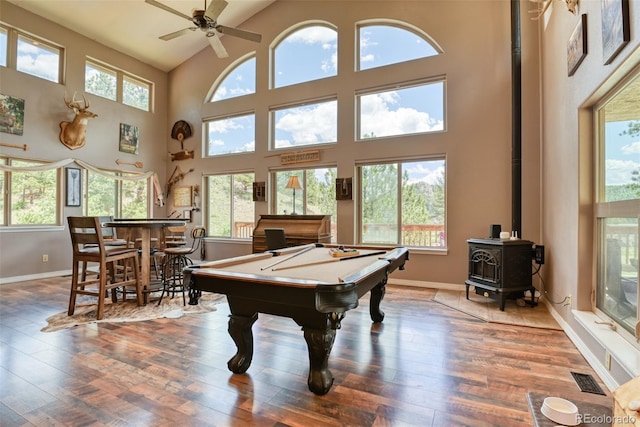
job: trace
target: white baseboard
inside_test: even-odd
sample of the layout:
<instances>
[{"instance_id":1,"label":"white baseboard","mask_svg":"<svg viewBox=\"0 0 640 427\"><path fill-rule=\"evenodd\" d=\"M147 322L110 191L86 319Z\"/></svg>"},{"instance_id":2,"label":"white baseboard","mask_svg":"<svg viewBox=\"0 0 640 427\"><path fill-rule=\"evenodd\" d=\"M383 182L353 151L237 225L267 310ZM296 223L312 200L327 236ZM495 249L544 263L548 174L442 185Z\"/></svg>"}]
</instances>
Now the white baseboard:
<instances>
[{"instance_id":1,"label":"white baseboard","mask_svg":"<svg viewBox=\"0 0 640 427\"><path fill-rule=\"evenodd\" d=\"M0 285L5 284L11 283L28 281L41 279L53 277L58 277L72 274L71 273L71 270L63 270L61 271L57 271L35 274L29 275L0 278Z\"/></svg>"}]
</instances>

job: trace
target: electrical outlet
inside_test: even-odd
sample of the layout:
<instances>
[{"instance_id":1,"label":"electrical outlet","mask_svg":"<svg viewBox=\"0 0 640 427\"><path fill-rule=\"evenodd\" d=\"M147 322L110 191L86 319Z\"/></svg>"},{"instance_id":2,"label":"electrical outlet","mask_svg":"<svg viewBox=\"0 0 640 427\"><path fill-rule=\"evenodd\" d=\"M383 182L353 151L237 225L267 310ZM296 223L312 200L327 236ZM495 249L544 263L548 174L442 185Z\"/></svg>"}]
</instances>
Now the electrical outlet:
<instances>
[{"instance_id":1,"label":"electrical outlet","mask_svg":"<svg viewBox=\"0 0 640 427\"><path fill-rule=\"evenodd\" d=\"M605 368L609 371L611 370L611 354L607 351L605 351L605 357L604 364Z\"/></svg>"},{"instance_id":2,"label":"electrical outlet","mask_svg":"<svg viewBox=\"0 0 640 427\"><path fill-rule=\"evenodd\" d=\"M570 293L566 298L566 305L570 307L572 307L572 296Z\"/></svg>"},{"instance_id":3,"label":"electrical outlet","mask_svg":"<svg viewBox=\"0 0 640 427\"><path fill-rule=\"evenodd\" d=\"M42 257L42 262L44 263L48 262L48 254L43 254Z\"/></svg>"}]
</instances>

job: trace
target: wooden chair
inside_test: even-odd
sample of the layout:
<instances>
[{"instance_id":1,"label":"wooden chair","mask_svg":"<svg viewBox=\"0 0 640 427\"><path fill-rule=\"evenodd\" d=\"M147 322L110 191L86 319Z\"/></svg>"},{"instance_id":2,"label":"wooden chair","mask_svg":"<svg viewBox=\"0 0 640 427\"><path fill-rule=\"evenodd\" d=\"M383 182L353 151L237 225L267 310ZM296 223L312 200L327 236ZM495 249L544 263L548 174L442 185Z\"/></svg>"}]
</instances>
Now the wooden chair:
<instances>
[{"instance_id":1,"label":"wooden chair","mask_svg":"<svg viewBox=\"0 0 640 427\"><path fill-rule=\"evenodd\" d=\"M142 286L140 279L138 256L138 249L105 245L102 229L99 217L67 217L73 250L72 279L68 315L74 315L77 294L98 297L97 320L103 319L105 299L110 289L112 294L112 301L116 301L116 287L134 287L136 292L138 306L143 306ZM98 278L87 279L86 270L88 262L98 263ZM116 266L120 262L124 263L118 273ZM133 274L133 278L129 278L129 274ZM91 285L91 289L86 288Z\"/></svg>"},{"instance_id":2,"label":"wooden chair","mask_svg":"<svg viewBox=\"0 0 640 427\"><path fill-rule=\"evenodd\" d=\"M287 243L284 229L280 228L265 228L264 230L266 241L267 246L267 250L272 250L279 249L287 247Z\"/></svg>"},{"instance_id":3,"label":"wooden chair","mask_svg":"<svg viewBox=\"0 0 640 427\"><path fill-rule=\"evenodd\" d=\"M173 247L167 247L164 249L165 257L162 270L163 274L163 290L157 305L160 305L165 294L171 294L172 299L176 292L181 290L183 298L183 305L186 305L186 300L185 293L187 286L183 280L183 269L188 265L192 265L193 261L188 257L199 249L206 234L205 228L201 227L195 227L191 232L192 243L191 246Z\"/></svg>"}]
</instances>

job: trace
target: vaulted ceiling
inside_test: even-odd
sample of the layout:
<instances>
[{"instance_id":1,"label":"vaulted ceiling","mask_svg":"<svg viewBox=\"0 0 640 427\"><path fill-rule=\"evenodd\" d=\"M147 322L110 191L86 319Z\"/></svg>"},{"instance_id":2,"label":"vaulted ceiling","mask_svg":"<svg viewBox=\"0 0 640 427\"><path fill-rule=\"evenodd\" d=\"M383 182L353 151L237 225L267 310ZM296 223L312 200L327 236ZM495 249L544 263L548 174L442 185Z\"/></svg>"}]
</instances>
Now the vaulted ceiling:
<instances>
[{"instance_id":1,"label":"vaulted ceiling","mask_svg":"<svg viewBox=\"0 0 640 427\"><path fill-rule=\"evenodd\" d=\"M209 45L203 32L196 31L168 41L158 39L162 35L193 26L191 22L176 15L149 4L141 0L1 0L9 2L70 29L100 43L134 57L163 71L169 71ZM228 5L223 11L218 20L219 24L253 30L242 26L243 22L276 0L228 0ZM205 0L158 0L159 2L191 17L192 9L205 9Z\"/></svg>"}]
</instances>

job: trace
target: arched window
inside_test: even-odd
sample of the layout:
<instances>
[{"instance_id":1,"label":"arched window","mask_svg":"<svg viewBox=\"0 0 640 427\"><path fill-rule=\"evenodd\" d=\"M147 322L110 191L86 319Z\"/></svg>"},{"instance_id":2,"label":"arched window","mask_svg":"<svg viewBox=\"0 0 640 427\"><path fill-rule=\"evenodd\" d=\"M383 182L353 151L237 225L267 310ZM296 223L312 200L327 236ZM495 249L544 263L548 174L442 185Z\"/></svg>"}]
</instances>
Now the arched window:
<instances>
[{"instance_id":1,"label":"arched window","mask_svg":"<svg viewBox=\"0 0 640 427\"><path fill-rule=\"evenodd\" d=\"M442 51L427 35L416 29L405 29L396 25L382 24L367 24L359 26L358 35L358 57L357 70L364 70L437 55Z\"/></svg>"},{"instance_id":2,"label":"arched window","mask_svg":"<svg viewBox=\"0 0 640 427\"><path fill-rule=\"evenodd\" d=\"M328 26L315 24L301 28L291 33L279 42L272 50L273 76L272 87L276 88L338 75L337 74L337 32Z\"/></svg>"},{"instance_id":3,"label":"arched window","mask_svg":"<svg viewBox=\"0 0 640 427\"><path fill-rule=\"evenodd\" d=\"M232 66L228 73L223 73L219 79L213 85L214 90L210 100L212 102L252 94L256 92L256 61L255 56L253 56Z\"/></svg>"}]
</instances>

